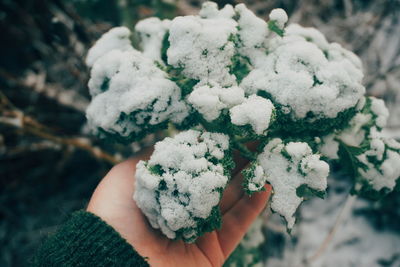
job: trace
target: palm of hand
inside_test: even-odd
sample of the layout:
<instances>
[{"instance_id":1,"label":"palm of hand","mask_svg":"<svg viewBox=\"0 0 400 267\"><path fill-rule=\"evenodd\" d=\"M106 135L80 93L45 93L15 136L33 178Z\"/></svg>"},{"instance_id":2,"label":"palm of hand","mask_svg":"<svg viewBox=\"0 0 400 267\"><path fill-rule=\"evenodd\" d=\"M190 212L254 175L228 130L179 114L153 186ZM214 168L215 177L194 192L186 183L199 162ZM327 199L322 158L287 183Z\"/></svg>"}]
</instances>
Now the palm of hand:
<instances>
[{"instance_id":1,"label":"palm of hand","mask_svg":"<svg viewBox=\"0 0 400 267\"><path fill-rule=\"evenodd\" d=\"M110 171L97 187L89 203L87 210L99 216L110 225L128 241L142 257L147 257L151 266L221 266L238 244L251 224L263 209L272 189L266 186L266 191L255 194L251 197L246 196L241 189L241 181L240 168L246 163L237 161L239 171L234 171L235 175L233 180L224 193L220 208L223 216L223 224L220 230L205 234L192 244L187 244L180 240L170 240L149 225L145 217L132 199L134 188L134 176L136 163L141 159L145 159L148 155L139 158L131 159L116 166Z\"/></svg>"}]
</instances>

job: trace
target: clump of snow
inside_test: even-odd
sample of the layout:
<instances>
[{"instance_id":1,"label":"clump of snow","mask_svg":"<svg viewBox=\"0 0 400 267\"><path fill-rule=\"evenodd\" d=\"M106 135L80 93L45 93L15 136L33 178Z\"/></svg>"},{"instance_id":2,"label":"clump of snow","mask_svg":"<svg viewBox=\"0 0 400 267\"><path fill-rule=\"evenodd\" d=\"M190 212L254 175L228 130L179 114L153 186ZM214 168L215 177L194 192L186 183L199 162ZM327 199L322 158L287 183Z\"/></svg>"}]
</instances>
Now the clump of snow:
<instances>
[{"instance_id":1,"label":"clump of snow","mask_svg":"<svg viewBox=\"0 0 400 267\"><path fill-rule=\"evenodd\" d=\"M237 48L240 54L249 58L253 65L257 67L257 61L265 58L266 49L267 43L267 37L269 33L268 27L266 22L258 17L243 4L239 4L235 6L235 10L239 18L237 22L239 27L238 31L238 35L240 42L240 47Z\"/></svg>"},{"instance_id":2,"label":"clump of snow","mask_svg":"<svg viewBox=\"0 0 400 267\"><path fill-rule=\"evenodd\" d=\"M300 204L303 200L303 197L299 197L296 192L299 187L304 185L317 191L325 191L327 186L327 178L329 171L329 165L325 162L319 159L319 155L313 154L311 149L307 143L299 142L291 142L284 144L280 138L274 138L265 147L263 152L257 157L257 161L264 170L267 182L271 184L273 188L273 194L271 204L271 208L276 212L283 216L286 220L288 229L292 228L295 222L294 214Z\"/></svg>"},{"instance_id":3,"label":"clump of snow","mask_svg":"<svg viewBox=\"0 0 400 267\"><path fill-rule=\"evenodd\" d=\"M283 29L283 28L285 24L288 20L288 17L286 13L283 9L279 8L276 8L271 11L269 15L269 19L272 21L276 21L276 25L280 28Z\"/></svg>"},{"instance_id":4,"label":"clump of snow","mask_svg":"<svg viewBox=\"0 0 400 267\"><path fill-rule=\"evenodd\" d=\"M231 18L235 15L234 10L232 6L228 4L228 5L223 6L225 7L220 10L218 10L218 6L217 4L213 2L207 1L202 4L202 7L199 13L200 17L205 18Z\"/></svg>"},{"instance_id":5,"label":"clump of snow","mask_svg":"<svg viewBox=\"0 0 400 267\"><path fill-rule=\"evenodd\" d=\"M168 64L178 68L183 68L183 74L190 78L198 80L203 84L214 81L219 83L222 86L230 86L235 84L235 76L229 73L229 67L231 64L231 60L234 54L234 43L229 39L232 35L236 34L237 30L236 28L237 24L233 19L229 19L223 16L219 16L211 18L203 18L196 16L187 16L183 17L177 17L171 21L169 33L169 38L170 46L167 52L168 60Z\"/></svg>"},{"instance_id":6,"label":"clump of snow","mask_svg":"<svg viewBox=\"0 0 400 267\"><path fill-rule=\"evenodd\" d=\"M228 109L239 104L243 102L245 98L244 96L244 92L239 86L235 86L224 88L217 83L213 83L213 85L209 84L195 86L192 92L187 99L198 112L208 121L212 121L218 118L220 114L223 109Z\"/></svg>"},{"instance_id":7,"label":"clump of snow","mask_svg":"<svg viewBox=\"0 0 400 267\"><path fill-rule=\"evenodd\" d=\"M89 87L93 97L92 101L87 110L87 117L91 125L102 130L107 133L119 136L128 140L135 136L139 136L152 127L159 125L168 121L177 122L182 122L189 112L186 104L182 101L179 87L174 83L166 78L166 74L154 65L153 61L143 56L139 51L132 49L127 51L113 50L98 59L93 66L89 83Z\"/></svg>"},{"instance_id":8,"label":"clump of snow","mask_svg":"<svg viewBox=\"0 0 400 267\"><path fill-rule=\"evenodd\" d=\"M230 109L231 120L234 125L243 126L249 124L257 135L263 135L268 128L270 124L273 113L275 109L271 101L267 99L260 97L256 95L250 95L243 103L236 106Z\"/></svg>"},{"instance_id":9,"label":"clump of snow","mask_svg":"<svg viewBox=\"0 0 400 267\"><path fill-rule=\"evenodd\" d=\"M227 135L190 130L181 133L172 138L167 138L157 143L153 154L148 162L140 161L137 166L136 177L136 184L134 198L137 204L146 216L153 227L161 230L169 239L182 238L188 242L192 242L206 229L205 225L215 223L219 219L212 213L213 209L217 209L222 193L228 182L228 177L224 175L223 165L219 162L223 159L229 148L229 139Z\"/></svg>"},{"instance_id":10,"label":"clump of snow","mask_svg":"<svg viewBox=\"0 0 400 267\"><path fill-rule=\"evenodd\" d=\"M131 34L129 29L125 27L115 27L108 32L103 35L89 51L86 60L86 64L90 67L94 66L95 61L107 53L113 50L128 51L133 49L129 38Z\"/></svg>"},{"instance_id":11,"label":"clump of snow","mask_svg":"<svg viewBox=\"0 0 400 267\"><path fill-rule=\"evenodd\" d=\"M153 17L142 20L137 23L135 27L135 31L139 34L140 38L140 46L143 52L143 55L149 59L156 60L161 63L161 56L162 44L164 37L168 30L170 24L170 20L164 19L166 20L161 20L158 18Z\"/></svg>"}]
</instances>

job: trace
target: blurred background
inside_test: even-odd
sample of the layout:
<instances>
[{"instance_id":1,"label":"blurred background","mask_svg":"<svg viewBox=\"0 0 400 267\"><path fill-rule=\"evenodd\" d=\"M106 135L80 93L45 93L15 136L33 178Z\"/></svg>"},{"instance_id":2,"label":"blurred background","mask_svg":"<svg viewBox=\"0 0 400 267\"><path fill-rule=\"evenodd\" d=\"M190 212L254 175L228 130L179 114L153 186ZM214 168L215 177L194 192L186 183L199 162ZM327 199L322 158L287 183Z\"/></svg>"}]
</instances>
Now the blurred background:
<instances>
[{"instance_id":1,"label":"blurred background","mask_svg":"<svg viewBox=\"0 0 400 267\"><path fill-rule=\"evenodd\" d=\"M91 135L86 128L85 109L90 100L87 87L89 71L84 62L87 51L102 34L113 26L125 25L132 28L138 20L151 16L166 18L197 13L203 1L195 0L47 0L0 0L0 243L0 266L25 266L32 254L45 237L56 229L72 211L84 208L96 185L113 164L131 156L143 146L154 142L158 137L152 136L141 142L128 146L106 143ZM310 201L307 210L302 212L298 229L289 237L278 220L270 219L262 230L265 235L264 244L256 246L269 266L400 266L400 194L397 190L378 202L360 200L348 210L347 220L340 232L321 253L315 253L331 229L348 192L348 182L342 177L332 184L327 202ZM391 113L387 135L400 139L400 0L394 0L254 0L244 1L217 1L220 6L244 2L256 14L265 19L273 8L281 7L287 11L291 22L315 27L325 34L328 40L337 42L356 53L363 60L365 77L364 84L369 94L385 99ZM344 265L333 265L339 257Z\"/></svg>"}]
</instances>

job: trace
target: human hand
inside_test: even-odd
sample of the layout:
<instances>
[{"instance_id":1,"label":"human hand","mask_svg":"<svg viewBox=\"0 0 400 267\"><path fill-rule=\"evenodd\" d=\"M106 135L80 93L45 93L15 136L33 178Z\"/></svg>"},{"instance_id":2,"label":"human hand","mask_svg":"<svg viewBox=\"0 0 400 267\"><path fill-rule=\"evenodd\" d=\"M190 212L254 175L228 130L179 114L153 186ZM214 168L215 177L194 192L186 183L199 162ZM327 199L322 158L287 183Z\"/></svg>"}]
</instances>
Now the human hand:
<instances>
[{"instance_id":1,"label":"human hand","mask_svg":"<svg viewBox=\"0 0 400 267\"><path fill-rule=\"evenodd\" d=\"M128 160L113 167L100 183L93 194L88 205L87 211L94 213L110 225L126 239L142 257L147 257L150 266L221 266L237 246L254 220L261 212L265 206L271 192L271 187L266 184L265 191L253 194L250 198L242 191L242 179L241 171L247 162L243 159L235 159L237 167L233 172L233 179L224 193L220 205L223 222L221 229L205 234L192 244L185 243L181 240L173 240L169 239L151 227L133 199L136 163L140 160L147 160L150 156L152 151L148 150L135 158Z\"/></svg>"}]
</instances>

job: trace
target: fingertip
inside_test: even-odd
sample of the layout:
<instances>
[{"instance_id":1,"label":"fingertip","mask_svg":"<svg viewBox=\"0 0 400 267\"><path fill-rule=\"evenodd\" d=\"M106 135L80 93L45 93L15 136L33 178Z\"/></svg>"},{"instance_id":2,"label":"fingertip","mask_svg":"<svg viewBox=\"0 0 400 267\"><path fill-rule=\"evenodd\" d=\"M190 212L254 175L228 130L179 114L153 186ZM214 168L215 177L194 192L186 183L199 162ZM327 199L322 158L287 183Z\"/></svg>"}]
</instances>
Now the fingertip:
<instances>
[{"instance_id":1,"label":"fingertip","mask_svg":"<svg viewBox=\"0 0 400 267\"><path fill-rule=\"evenodd\" d=\"M255 193L250 196L246 196L247 200L245 204L251 208L251 210L254 210L256 214L260 213L264 208L267 203L270 196L270 190L267 189L259 192L257 192Z\"/></svg>"},{"instance_id":2,"label":"fingertip","mask_svg":"<svg viewBox=\"0 0 400 267\"><path fill-rule=\"evenodd\" d=\"M263 187L265 188L265 192L268 194L268 198L271 196L273 189L271 185L269 184L267 184Z\"/></svg>"}]
</instances>

